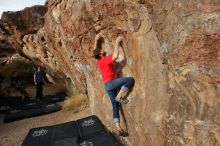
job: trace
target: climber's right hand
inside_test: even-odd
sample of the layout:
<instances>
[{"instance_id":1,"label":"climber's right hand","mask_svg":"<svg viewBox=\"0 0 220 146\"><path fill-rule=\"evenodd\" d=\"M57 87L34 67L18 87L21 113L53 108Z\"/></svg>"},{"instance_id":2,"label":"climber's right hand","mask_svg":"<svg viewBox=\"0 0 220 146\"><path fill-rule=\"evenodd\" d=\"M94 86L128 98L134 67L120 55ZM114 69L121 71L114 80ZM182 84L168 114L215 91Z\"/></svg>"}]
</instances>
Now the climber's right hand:
<instances>
[{"instance_id":1,"label":"climber's right hand","mask_svg":"<svg viewBox=\"0 0 220 146\"><path fill-rule=\"evenodd\" d=\"M95 40L97 40L101 38L102 36L103 38L103 34L101 33L100 33L96 35Z\"/></svg>"},{"instance_id":2,"label":"climber's right hand","mask_svg":"<svg viewBox=\"0 0 220 146\"><path fill-rule=\"evenodd\" d=\"M117 37L116 41L116 45L118 45L121 41L122 43L123 38L124 37L120 36L118 37Z\"/></svg>"}]
</instances>

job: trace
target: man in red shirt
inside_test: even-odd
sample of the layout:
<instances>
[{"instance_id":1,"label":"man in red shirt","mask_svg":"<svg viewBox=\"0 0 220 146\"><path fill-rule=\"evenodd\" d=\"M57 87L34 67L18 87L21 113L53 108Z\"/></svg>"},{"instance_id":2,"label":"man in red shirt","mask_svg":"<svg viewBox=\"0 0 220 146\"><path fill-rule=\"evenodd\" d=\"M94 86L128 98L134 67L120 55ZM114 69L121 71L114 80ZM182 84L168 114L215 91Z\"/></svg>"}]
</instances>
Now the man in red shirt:
<instances>
[{"instance_id":1,"label":"man in red shirt","mask_svg":"<svg viewBox=\"0 0 220 146\"><path fill-rule=\"evenodd\" d=\"M96 58L96 62L98 67L99 68L102 75L104 86L105 84L105 90L106 92L110 98L112 104L113 114L113 120L120 135L124 137L125 133L121 127L120 125L119 114L119 103L125 104L129 101L125 98L130 88L133 86L134 82L134 78L132 77L127 77L115 78L115 70L113 66L114 62L115 62L119 55L119 47L121 47L122 37L119 36L116 40L114 51L112 56L106 56L106 53L103 47L104 43L104 39L101 35L97 35L95 39L95 48L93 52L94 57ZM119 93L117 93L118 88L119 89L120 89Z\"/></svg>"}]
</instances>

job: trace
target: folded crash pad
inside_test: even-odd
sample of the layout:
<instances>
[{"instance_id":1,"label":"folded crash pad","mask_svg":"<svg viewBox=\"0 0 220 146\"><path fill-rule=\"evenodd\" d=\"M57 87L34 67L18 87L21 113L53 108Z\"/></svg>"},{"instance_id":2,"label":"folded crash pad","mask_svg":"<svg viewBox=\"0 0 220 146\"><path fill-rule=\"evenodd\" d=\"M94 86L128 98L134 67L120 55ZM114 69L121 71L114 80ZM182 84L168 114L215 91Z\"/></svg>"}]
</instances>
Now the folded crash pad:
<instances>
[{"instance_id":1,"label":"folded crash pad","mask_svg":"<svg viewBox=\"0 0 220 146\"><path fill-rule=\"evenodd\" d=\"M22 104L22 97L18 96L1 96L0 99L0 107L7 107L11 108L16 109L20 108ZM4 109L6 108L1 108Z\"/></svg>"},{"instance_id":2,"label":"folded crash pad","mask_svg":"<svg viewBox=\"0 0 220 146\"><path fill-rule=\"evenodd\" d=\"M20 110L13 110L9 111L5 114L4 121L5 122L10 122L26 118L37 116L43 115L54 112L61 110L61 107L59 105L55 104L49 104L38 108L26 110L18 109Z\"/></svg>"},{"instance_id":3,"label":"folded crash pad","mask_svg":"<svg viewBox=\"0 0 220 146\"><path fill-rule=\"evenodd\" d=\"M22 104L21 109L29 110L30 109L38 108L44 105L45 104L41 101L36 99L27 99L25 100L24 100Z\"/></svg>"},{"instance_id":4,"label":"folded crash pad","mask_svg":"<svg viewBox=\"0 0 220 146\"><path fill-rule=\"evenodd\" d=\"M58 93L54 95L48 95L44 96L42 100L43 100L47 103L54 103L63 101L67 95L66 94L65 92L61 92L59 93Z\"/></svg>"}]
</instances>

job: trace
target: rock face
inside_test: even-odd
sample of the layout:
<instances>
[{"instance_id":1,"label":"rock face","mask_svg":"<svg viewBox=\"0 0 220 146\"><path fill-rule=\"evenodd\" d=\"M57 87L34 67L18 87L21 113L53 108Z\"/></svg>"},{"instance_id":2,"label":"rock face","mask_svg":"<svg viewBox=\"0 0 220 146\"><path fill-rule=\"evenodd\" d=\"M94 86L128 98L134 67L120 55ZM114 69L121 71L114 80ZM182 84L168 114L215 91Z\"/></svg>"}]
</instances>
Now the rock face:
<instances>
[{"instance_id":1,"label":"rock face","mask_svg":"<svg viewBox=\"0 0 220 146\"><path fill-rule=\"evenodd\" d=\"M17 51L23 56L27 57L29 57L25 55L26 53L22 50L24 43L22 40L25 34L29 34L36 33L39 29L43 27L44 23L44 15L46 12L46 7L42 6L36 6L29 8L25 8L24 10L16 12L4 12L2 15L2 17L0 23L0 28L2 44L5 46L4 44L8 44L11 48L13 48ZM32 55L28 58L31 59ZM8 48L7 46L6 49Z\"/></svg>"},{"instance_id":2,"label":"rock face","mask_svg":"<svg viewBox=\"0 0 220 146\"><path fill-rule=\"evenodd\" d=\"M110 1L100 0L93 1L87 0L48 0L44 26L38 29L36 33L28 30L23 33L22 38L18 39L22 42L23 46L20 51L30 57L32 60L41 62L49 67L59 71L68 79L71 80L74 93L85 93L88 95L92 112L100 117L104 123L109 129L113 129L111 106L109 98L105 93L100 73L96 66L95 61L92 57L92 53L95 35L101 32L104 36L107 53L111 53L113 49L113 45L118 34L122 34L125 38L123 47L126 55L126 59L123 65L117 66L119 72L118 75L131 76L135 77L135 85L129 96L130 103L121 107L122 111L121 118L123 125L128 131L130 136L121 140L129 146L169 146L173 145L188 146L196 146L201 145L212 146L216 146L220 145L220 101L219 97L220 93L220 64L219 60L220 56L220 4L219 0L181 0L114 0Z\"/></svg>"},{"instance_id":3,"label":"rock face","mask_svg":"<svg viewBox=\"0 0 220 146\"><path fill-rule=\"evenodd\" d=\"M15 30L17 30L20 34L22 36L26 34L35 33L42 27L43 27L44 23L44 14L45 14L47 10L46 7L42 6L34 6L30 8L25 8L24 10L16 12L4 12L2 15L1 20L12 26L16 26Z\"/></svg>"},{"instance_id":4,"label":"rock face","mask_svg":"<svg viewBox=\"0 0 220 146\"><path fill-rule=\"evenodd\" d=\"M5 63L15 54L16 54L16 50L15 52L14 48L12 48L7 42L6 43L4 39L0 39L0 43L1 41L0 46L0 64L4 64Z\"/></svg>"}]
</instances>

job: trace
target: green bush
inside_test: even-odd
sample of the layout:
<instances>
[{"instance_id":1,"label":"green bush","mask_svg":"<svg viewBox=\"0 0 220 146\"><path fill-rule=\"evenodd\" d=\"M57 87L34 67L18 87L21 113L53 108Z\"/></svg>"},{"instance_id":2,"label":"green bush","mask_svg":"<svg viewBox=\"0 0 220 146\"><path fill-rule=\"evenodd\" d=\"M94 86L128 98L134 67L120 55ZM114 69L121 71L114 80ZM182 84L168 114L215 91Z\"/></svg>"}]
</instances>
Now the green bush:
<instances>
[{"instance_id":1,"label":"green bush","mask_svg":"<svg viewBox=\"0 0 220 146\"><path fill-rule=\"evenodd\" d=\"M3 66L1 66L0 71L4 77L5 76L6 78L10 78L13 72L16 71L18 72L19 76L23 79L27 79L32 78L34 73L36 70L36 66L30 62L25 60L20 59L17 59L13 60Z\"/></svg>"}]
</instances>

